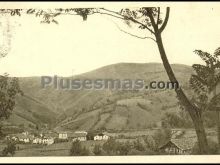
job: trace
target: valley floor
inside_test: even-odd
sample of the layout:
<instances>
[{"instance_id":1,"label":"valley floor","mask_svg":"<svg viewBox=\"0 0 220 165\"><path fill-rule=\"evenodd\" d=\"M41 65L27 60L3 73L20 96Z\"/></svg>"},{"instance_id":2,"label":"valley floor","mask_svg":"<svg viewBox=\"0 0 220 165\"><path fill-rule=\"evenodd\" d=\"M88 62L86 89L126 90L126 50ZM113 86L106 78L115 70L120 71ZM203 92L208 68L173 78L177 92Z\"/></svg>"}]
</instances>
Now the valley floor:
<instances>
[{"instance_id":1,"label":"valley floor","mask_svg":"<svg viewBox=\"0 0 220 165\"><path fill-rule=\"evenodd\" d=\"M55 144L44 146L46 145L30 144L17 144L16 147L17 148L14 156L17 157L28 157L35 156L33 157L40 156L69 156L72 142L63 142L61 143L53 143ZM111 133L109 134L113 137L118 141L123 142L135 140L138 137L142 137L140 136L152 134L154 130L145 131L147 130L144 131L135 131L129 132ZM83 146L85 146L88 150L92 150L96 144L102 144L105 142L103 141L95 141L91 140L89 141L81 142ZM192 129L184 129L184 138L191 138L196 139L196 135L194 130ZM213 129L207 129L207 137L213 141L217 142L217 135L215 130ZM2 143L0 143L0 150L4 150L3 149L6 145Z\"/></svg>"}]
</instances>

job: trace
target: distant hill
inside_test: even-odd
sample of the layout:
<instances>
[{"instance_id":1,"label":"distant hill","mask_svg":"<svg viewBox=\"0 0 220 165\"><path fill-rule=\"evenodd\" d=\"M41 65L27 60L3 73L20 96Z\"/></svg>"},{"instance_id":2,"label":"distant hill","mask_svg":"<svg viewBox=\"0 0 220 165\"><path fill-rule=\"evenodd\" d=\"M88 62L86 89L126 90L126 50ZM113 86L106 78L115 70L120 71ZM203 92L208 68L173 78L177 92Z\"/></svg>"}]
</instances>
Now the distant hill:
<instances>
[{"instance_id":1,"label":"distant hill","mask_svg":"<svg viewBox=\"0 0 220 165\"><path fill-rule=\"evenodd\" d=\"M155 90L133 91L101 90L83 90L73 91L57 90L52 87L44 89L41 88L40 77L29 77L27 78L20 78L20 83L25 95L24 97L18 97L16 107L9 121L14 124L23 123L23 121L33 124L42 123L50 123L57 129L62 130L71 129L69 130L84 129L98 129L103 128L115 130L148 128L160 124L160 120L164 112L178 110L177 101L174 90ZM142 64L132 63L121 63L117 64L109 65L89 72L71 77L74 79L122 79L144 79L147 83L151 81L168 81L167 75L162 64L158 63L146 63ZM188 81L192 72L191 66L175 64L172 67L182 87L188 92Z\"/></svg>"}]
</instances>

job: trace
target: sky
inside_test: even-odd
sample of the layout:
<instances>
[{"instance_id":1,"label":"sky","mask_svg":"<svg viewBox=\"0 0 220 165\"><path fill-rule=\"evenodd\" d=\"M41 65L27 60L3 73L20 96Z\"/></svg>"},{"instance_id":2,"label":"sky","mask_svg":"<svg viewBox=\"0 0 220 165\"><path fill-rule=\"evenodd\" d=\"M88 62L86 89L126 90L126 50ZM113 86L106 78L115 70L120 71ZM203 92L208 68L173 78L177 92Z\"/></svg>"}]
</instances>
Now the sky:
<instances>
[{"instance_id":1,"label":"sky","mask_svg":"<svg viewBox=\"0 0 220 165\"><path fill-rule=\"evenodd\" d=\"M161 63L161 59L155 42L148 39L139 39L126 34L119 30L117 26L124 30L142 37L151 35L145 31L141 31L134 27L130 28L125 25L123 21L102 15L93 15L89 16L87 21L83 21L80 16L63 16L57 17L58 25L54 24L40 24L41 19L31 16L23 15L20 17L1 17L0 22L0 48L8 50L7 56L0 59L0 75L6 72L13 76L17 76L21 77L51 75L67 76L74 75L90 71L97 68L111 64L124 62L141 63L157 62ZM170 63L191 65L195 63L202 63L201 59L192 52L196 49L201 49L208 52L213 53L216 48L220 46L220 5L195 5L183 5L171 6L170 18L166 28L162 35L165 49ZM1 34L8 32L7 20L10 28L9 40ZM116 10L116 8L109 8Z\"/></svg>"}]
</instances>

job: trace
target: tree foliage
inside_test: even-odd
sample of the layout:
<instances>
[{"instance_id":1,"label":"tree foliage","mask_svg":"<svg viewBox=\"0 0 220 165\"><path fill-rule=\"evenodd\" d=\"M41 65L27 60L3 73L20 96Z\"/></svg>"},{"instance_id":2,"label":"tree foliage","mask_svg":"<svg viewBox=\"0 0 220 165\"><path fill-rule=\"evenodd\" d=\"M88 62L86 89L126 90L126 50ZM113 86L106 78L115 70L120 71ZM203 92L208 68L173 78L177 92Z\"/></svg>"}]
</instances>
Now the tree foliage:
<instances>
[{"instance_id":1,"label":"tree foliage","mask_svg":"<svg viewBox=\"0 0 220 165\"><path fill-rule=\"evenodd\" d=\"M13 142L8 142L7 145L8 146L4 148L2 152L2 156L8 156L8 154L11 154L9 155L14 156L16 149L16 144Z\"/></svg>"},{"instance_id":2,"label":"tree foliage","mask_svg":"<svg viewBox=\"0 0 220 165\"><path fill-rule=\"evenodd\" d=\"M151 32L152 35L154 32L153 24L152 23L152 19L155 19L155 24L158 25L158 31L162 32L166 25L168 20L169 12L167 12L168 14L164 17L166 18L162 18L163 12L161 12L161 8L159 7L141 7L139 8L124 8L119 11L114 11L103 8L64 8L46 9L48 10L31 8L29 9L0 9L0 13L10 14L12 16L20 16L23 14L33 15L36 17L41 17L42 19L41 23L46 23L48 24L53 23L58 24L57 17L63 15L78 15L82 17L84 22L85 21L86 21L89 15L98 14L103 15L107 15L116 18L121 19L130 27L135 24L140 29L146 29ZM167 11L169 11L169 8L167 8ZM145 38L149 38L151 37L147 37Z\"/></svg>"},{"instance_id":3,"label":"tree foliage","mask_svg":"<svg viewBox=\"0 0 220 165\"><path fill-rule=\"evenodd\" d=\"M165 126L167 123L168 127L175 128L192 128L193 126L193 124L189 117L189 115L184 112L186 111L181 111L180 113L168 112L165 113L162 119L162 122Z\"/></svg>"},{"instance_id":4,"label":"tree foliage","mask_svg":"<svg viewBox=\"0 0 220 165\"><path fill-rule=\"evenodd\" d=\"M219 48L215 50L214 54L211 54L200 50L196 50L194 51L205 63L205 65L197 64L195 64L192 66L195 72L196 73L192 75L190 79L190 85L196 94L196 96L192 100L200 109L205 110L209 109L213 109L215 106L220 100L220 96L218 95L214 96L211 100L209 100L208 95L215 90L216 86L220 83L220 58L219 60L220 52L220 48Z\"/></svg>"},{"instance_id":5,"label":"tree foliage","mask_svg":"<svg viewBox=\"0 0 220 165\"><path fill-rule=\"evenodd\" d=\"M18 78L10 78L6 73L4 76L0 75L0 119L7 119L10 115L15 105L15 98L17 94L22 94L22 92L19 85Z\"/></svg>"}]
</instances>

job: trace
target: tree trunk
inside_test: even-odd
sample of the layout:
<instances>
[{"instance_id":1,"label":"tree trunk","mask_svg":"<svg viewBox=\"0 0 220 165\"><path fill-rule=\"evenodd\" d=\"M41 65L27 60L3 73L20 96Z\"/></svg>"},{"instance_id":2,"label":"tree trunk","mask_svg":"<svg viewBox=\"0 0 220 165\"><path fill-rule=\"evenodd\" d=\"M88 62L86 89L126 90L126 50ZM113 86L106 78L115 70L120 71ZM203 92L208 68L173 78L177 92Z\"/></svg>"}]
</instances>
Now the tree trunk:
<instances>
[{"instance_id":1,"label":"tree trunk","mask_svg":"<svg viewBox=\"0 0 220 165\"><path fill-rule=\"evenodd\" d=\"M188 111L193 121L197 136L199 148L201 154L205 154L208 153L208 146L205 129L204 128L202 119L201 114L198 108L191 103L188 99L185 94L180 87L179 89L175 89L175 91L179 100L184 107L186 111ZM165 50L163 44L161 34L157 29L153 29L155 30L155 35L158 47L161 57L164 67L171 82L178 82L171 67L167 58Z\"/></svg>"},{"instance_id":2,"label":"tree trunk","mask_svg":"<svg viewBox=\"0 0 220 165\"><path fill-rule=\"evenodd\" d=\"M217 132L218 146L220 152L220 118L219 114L220 116L219 111L216 111L216 118ZM213 91L213 95L215 98L216 94L216 86Z\"/></svg>"},{"instance_id":3,"label":"tree trunk","mask_svg":"<svg viewBox=\"0 0 220 165\"><path fill-rule=\"evenodd\" d=\"M220 118L219 114L220 116L219 111L216 111L216 118L217 130L218 142L218 146L220 152Z\"/></svg>"}]
</instances>

